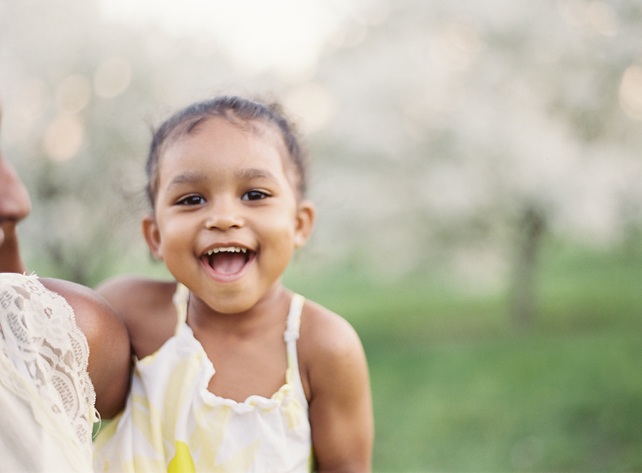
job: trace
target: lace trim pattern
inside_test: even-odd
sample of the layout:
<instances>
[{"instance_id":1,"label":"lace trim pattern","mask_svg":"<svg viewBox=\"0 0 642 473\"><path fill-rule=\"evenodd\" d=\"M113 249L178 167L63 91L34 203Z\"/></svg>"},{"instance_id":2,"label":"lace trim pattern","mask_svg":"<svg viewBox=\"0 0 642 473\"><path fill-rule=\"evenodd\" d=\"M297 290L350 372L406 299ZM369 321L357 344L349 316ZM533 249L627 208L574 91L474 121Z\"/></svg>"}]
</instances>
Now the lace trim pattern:
<instances>
[{"instance_id":1,"label":"lace trim pattern","mask_svg":"<svg viewBox=\"0 0 642 473\"><path fill-rule=\"evenodd\" d=\"M89 350L86 338L76 324L73 310L63 297L45 288L36 277L14 274L0 274L0 355L2 359L0 366L0 382L31 405L36 419L44 428L69 426L68 433L74 443L91 457L92 425L97 418L95 407L95 392L87 371ZM64 431L51 432L54 436L66 435ZM37 399L33 399L35 390Z\"/></svg>"}]
</instances>

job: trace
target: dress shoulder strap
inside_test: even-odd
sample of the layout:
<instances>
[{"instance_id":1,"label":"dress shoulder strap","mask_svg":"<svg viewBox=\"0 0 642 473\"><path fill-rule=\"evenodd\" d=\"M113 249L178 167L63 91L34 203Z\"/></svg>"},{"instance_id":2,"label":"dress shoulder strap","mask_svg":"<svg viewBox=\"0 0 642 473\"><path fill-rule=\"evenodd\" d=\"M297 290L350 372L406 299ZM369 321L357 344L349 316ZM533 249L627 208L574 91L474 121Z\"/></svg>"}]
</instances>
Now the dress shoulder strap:
<instances>
[{"instance_id":1,"label":"dress shoulder strap","mask_svg":"<svg viewBox=\"0 0 642 473\"><path fill-rule=\"evenodd\" d=\"M288 367L286 374L286 382L293 386L296 398L298 399L302 406L307 406L307 400L300 375L298 358L297 343L300 333L300 326L302 309L305 302L305 298L298 294L294 294L290 306L284 338L286 344Z\"/></svg>"},{"instance_id":2,"label":"dress shoulder strap","mask_svg":"<svg viewBox=\"0 0 642 473\"><path fill-rule=\"evenodd\" d=\"M294 294L290 306L289 314L288 314L286 330L284 334L284 338L288 346L291 342L295 342L299 337L300 322L302 309L305 301L304 297L298 294Z\"/></svg>"},{"instance_id":3,"label":"dress shoulder strap","mask_svg":"<svg viewBox=\"0 0 642 473\"><path fill-rule=\"evenodd\" d=\"M177 321L175 329L175 335L177 335L182 325L185 324L187 317L187 308L189 300L189 291L187 287L182 284L183 283L178 282L175 292L172 299L177 312Z\"/></svg>"}]
</instances>

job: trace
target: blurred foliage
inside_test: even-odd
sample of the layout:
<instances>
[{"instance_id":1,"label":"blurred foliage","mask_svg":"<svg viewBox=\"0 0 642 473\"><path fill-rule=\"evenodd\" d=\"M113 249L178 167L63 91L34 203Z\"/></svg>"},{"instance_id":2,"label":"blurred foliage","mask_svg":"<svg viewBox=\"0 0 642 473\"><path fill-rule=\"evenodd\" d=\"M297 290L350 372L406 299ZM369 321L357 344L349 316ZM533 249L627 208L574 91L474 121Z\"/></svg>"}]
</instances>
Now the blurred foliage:
<instances>
[{"instance_id":1,"label":"blurred foliage","mask_svg":"<svg viewBox=\"0 0 642 473\"><path fill-rule=\"evenodd\" d=\"M642 114L642 8L637 1L548 0L540 3L500 0L473 2L355 0L351 14L343 18L313 69L289 76L272 69L245 71L214 36L169 32L153 21L137 24L106 18L98 0L0 2L0 78L3 96L5 148L33 192L35 213L22 229L32 269L92 284L118 271L118 255L139 254L138 221L146 207L140 192L144 185L143 168L150 128L180 106L220 92L279 97L301 122L312 154L312 196L321 210L312 248L325 266L351 259L390 280L432 263L448 261L451 269L477 288L509 284L521 242L520 225L529 209L538 208L549 232L586 242L609 246L637 234L642 220L642 134L640 130Z\"/></svg>"},{"instance_id":2,"label":"blurred foliage","mask_svg":"<svg viewBox=\"0 0 642 473\"><path fill-rule=\"evenodd\" d=\"M396 283L380 284L369 275L347 268L337 274L313 275L304 268L293 267L286 277L287 285L347 317L361 335L370 365L377 431L373 470L383 472L439 471L443 472L580 471L639 471L642 466L642 393L640 335L642 331L642 297L638 288L642 277L642 246L604 251L556 240L548 242L541 256L540 314L529 332L514 332L506 322L511 300L505 291L473 295L451 289L452 285L434 277L435 271L423 271Z\"/></svg>"}]
</instances>

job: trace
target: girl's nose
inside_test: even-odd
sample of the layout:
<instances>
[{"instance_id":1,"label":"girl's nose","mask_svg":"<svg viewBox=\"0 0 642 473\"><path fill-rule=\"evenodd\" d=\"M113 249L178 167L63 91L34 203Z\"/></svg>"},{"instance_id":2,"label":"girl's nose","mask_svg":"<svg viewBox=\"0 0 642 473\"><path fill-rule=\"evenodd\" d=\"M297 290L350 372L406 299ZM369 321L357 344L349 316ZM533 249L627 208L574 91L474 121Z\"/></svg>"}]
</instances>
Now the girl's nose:
<instances>
[{"instance_id":1,"label":"girl's nose","mask_svg":"<svg viewBox=\"0 0 642 473\"><path fill-rule=\"evenodd\" d=\"M5 159L0 152L0 223L5 220L19 221L28 215L31 209L31 205L28 193L26 189L15 171Z\"/></svg>"},{"instance_id":2,"label":"girl's nose","mask_svg":"<svg viewBox=\"0 0 642 473\"><path fill-rule=\"evenodd\" d=\"M224 231L234 228L241 228L243 225L243 219L240 212L239 206L234 203L231 198L220 198L215 200L211 207L206 224L207 229L216 229Z\"/></svg>"}]
</instances>

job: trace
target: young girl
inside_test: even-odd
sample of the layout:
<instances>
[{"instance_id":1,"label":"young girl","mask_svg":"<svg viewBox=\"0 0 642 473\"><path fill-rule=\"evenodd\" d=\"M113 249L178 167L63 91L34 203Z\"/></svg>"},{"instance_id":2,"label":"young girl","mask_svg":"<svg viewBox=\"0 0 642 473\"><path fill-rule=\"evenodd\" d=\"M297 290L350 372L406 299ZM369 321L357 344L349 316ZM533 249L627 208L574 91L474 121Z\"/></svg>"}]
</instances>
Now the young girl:
<instances>
[{"instance_id":1,"label":"young girl","mask_svg":"<svg viewBox=\"0 0 642 473\"><path fill-rule=\"evenodd\" d=\"M369 472L373 435L373 422L366 359L358 337L347 321L281 286L281 277L295 249L305 244L312 230L316 210L305 197L305 160L294 131L277 106L268 106L238 97L223 97L192 105L165 122L154 135L147 165L149 198L154 212L143 220L143 233L153 254L162 260L179 283L124 277L111 280L98 289L123 316L137 358L132 387L125 411L100 433L95 443L95 470L100 471L172 471L263 472Z\"/></svg>"}]
</instances>

